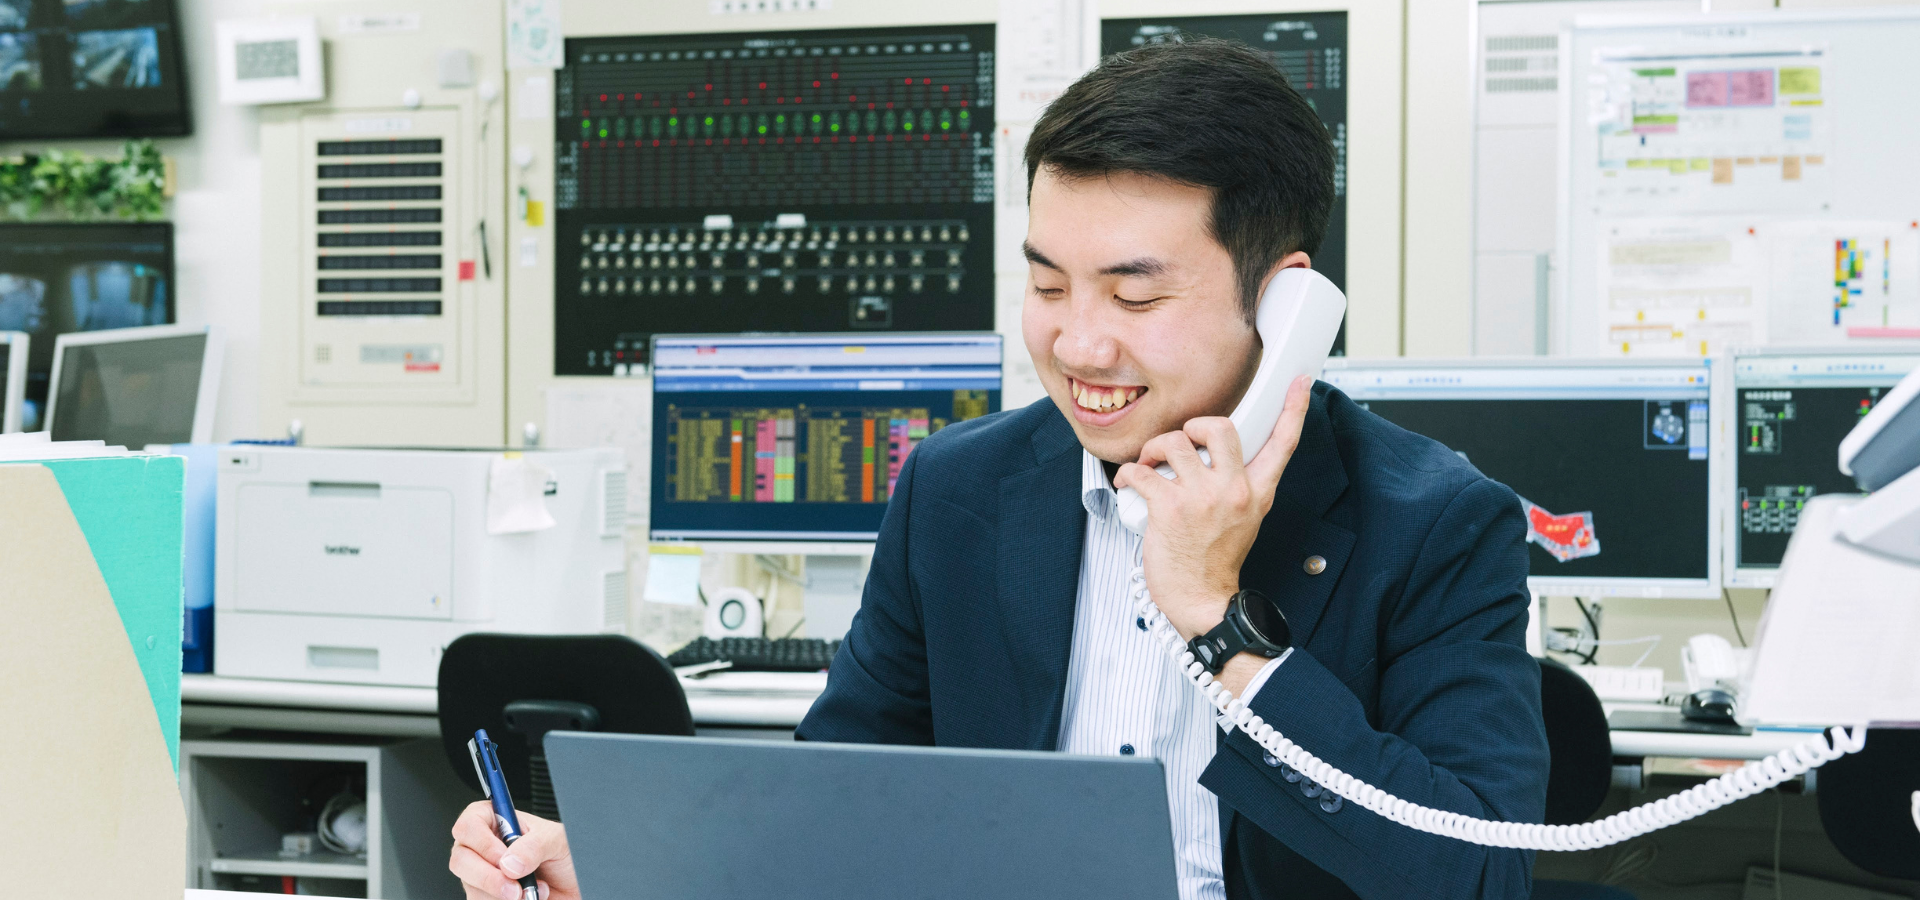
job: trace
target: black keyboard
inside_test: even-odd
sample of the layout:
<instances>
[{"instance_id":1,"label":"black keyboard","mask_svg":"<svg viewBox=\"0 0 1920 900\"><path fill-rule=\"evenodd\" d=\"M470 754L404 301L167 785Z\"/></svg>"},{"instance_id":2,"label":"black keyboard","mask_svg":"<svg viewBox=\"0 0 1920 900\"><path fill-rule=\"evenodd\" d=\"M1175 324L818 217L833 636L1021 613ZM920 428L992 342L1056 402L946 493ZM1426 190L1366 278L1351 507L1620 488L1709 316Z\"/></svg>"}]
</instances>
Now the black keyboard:
<instances>
[{"instance_id":1,"label":"black keyboard","mask_svg":"<svg viewBox=\"0 0 1920 900\"><path fill-rule=\"evenodd\" d=\"M827 669L841 642L814 638L724 638L717 641L703 636L677 650L668 657L669 664L676 668L724 660L731 662L730 671L814 672Z\"/></svg>"}]
</instances>

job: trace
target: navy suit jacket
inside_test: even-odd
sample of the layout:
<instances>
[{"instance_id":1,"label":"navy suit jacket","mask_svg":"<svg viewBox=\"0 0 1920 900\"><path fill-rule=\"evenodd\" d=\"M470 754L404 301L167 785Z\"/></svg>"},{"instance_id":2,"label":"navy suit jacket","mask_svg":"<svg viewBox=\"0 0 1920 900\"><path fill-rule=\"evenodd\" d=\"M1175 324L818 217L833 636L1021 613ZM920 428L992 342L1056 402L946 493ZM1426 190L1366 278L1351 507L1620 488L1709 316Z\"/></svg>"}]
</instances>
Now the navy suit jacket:
<instances>
[{"instance_id":1,"label":"navy suit jacket","mask_svg":"<svg viewBox=\"0 0 1920 900\"><path fill-rule=\"evenodd\" d=\"M1296 651L1257 693L1252 709L1282 733L1333 766L1414 803L1494 819L1537 823L1543 818L1548 765L1537 664L1523 648L1527 611L1525 529L1517 497L1436 442L1397 428L1323 383L1316 385L1300 442L1240 575L1240 584L1275 599L1289 620ZM1046 750L1057 749L1084 533L1080 446L1064 416L1045 398L1030 406L947 427L922 442L906 461L884 518L860 610L830 670L828 686L796 732L806 740ZM1482 847L1401 827L1355 805L1311 796L1242 732L1227 736L1199 781L1220 799L1225 877L1230 897L1527 897L1530 892L1531 852ZM1302 564L1314 554L1326 561L1317 575Z\"/></svg>"}]
</instances>

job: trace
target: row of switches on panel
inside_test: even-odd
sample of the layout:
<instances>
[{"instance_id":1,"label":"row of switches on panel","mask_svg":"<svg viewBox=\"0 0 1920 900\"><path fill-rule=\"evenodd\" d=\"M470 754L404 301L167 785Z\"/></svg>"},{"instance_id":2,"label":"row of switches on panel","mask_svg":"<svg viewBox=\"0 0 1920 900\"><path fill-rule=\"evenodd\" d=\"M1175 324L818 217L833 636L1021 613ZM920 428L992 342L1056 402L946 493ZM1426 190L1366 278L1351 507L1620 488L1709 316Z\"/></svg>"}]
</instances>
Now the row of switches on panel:
<instances>
[{"instance_id":1,"label":"row of switches on panel","mask_svg":"<svg viewBox=\"0 0 1920 900\"><path fill-rule=\"evenodd\" d=\"M903 259L910 268L926 267L930 260L937 266L943 257L947 268L957 268L961 266L962 250L950 248L943 251L916 249L899 253L889 250L883 253L848 251L843 260L832 251L805 254L805 258L822 269L897 268ZM580 269L611 269L694 270L700 266L700 257L694 254L656 253L628 256L618 254L582 255ZM775 264L786 269L800 268L802 253L789 251L779 254L745 253L740 267L752 270ZM716 270L732 268L727 252L705 253L710 269Z\"/></svg>"},{"instance_id":2,"label":"row of switches on panel","mask_svg":"<svg viewBox=\"0 0 1920 900\"><path fill-rule=\"evenodd\" d=\"M584 278L580 284L580 294L585 295L633 295L722 294L731 280L724 276L699 277L695 275L656 277L628 277ZM913 274L900 279L892 274L877 276L870 274L864 277L849 275L842 279L827 275L804 279L793 276L772 277L746 276L742 282L746 293L755 294L761 290L763 281L777 284L782 293L793 294L803 281L812 281L818 293L828 293L841 286L846 292L891 293L903 285L910 292L919 293L929 288L927 275ZM945 289L948 293L958 293L963 278L957 273L943 276ZM938 284L942 276L934 275L934 283Z\"/></svg>"}]
</instances>

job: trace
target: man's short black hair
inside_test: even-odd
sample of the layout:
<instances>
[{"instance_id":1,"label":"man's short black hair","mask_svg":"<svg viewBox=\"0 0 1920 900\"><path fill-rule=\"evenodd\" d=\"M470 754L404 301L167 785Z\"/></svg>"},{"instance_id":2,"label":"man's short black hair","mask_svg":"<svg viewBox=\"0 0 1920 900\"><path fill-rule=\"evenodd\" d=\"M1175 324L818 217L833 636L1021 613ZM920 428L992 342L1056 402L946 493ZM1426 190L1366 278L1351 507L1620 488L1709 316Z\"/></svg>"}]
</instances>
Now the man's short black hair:
<instances>
[{"instance_id":1,"label":"man's short black hair","mask_svg":"<svg viewBox=\"0 0 1920 900\"><path fill-rule=\"evenodd\" d=\"M1239 42L1203 38L1137 48L1108 57L1046 108L1024 150L1029 190L1041 167L1069 178L1095 177L1118 172L1139 173L1212 190L1211 233L1233 260L1244 313L1251 322L1264 276L1277 261L1295 250L1316 253L1326 233L1334 200L1335 150L1329 134L1311 106L1267 59Z\"/></svg>"}]
</instances>

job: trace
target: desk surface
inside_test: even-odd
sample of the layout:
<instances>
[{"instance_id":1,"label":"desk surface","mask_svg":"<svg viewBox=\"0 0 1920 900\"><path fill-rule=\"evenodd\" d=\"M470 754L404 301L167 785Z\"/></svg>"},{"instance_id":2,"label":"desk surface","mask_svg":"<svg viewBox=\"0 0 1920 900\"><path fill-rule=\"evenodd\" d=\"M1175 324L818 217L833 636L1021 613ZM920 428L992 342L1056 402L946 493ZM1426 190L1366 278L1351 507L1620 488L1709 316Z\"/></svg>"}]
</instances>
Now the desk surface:
<instances>
[{"instance_id":1,"label":"desk surface","mask_svg":"<svg viewBox=\"0 0 1920 900\"><path fill-rule=\"evenodd\" d=\"M198 724L423 736L437 734L437 698L434 689L266 680L188 674L182 679L183 714L190 724ZM826 684L825 673L721 673L681 681L696 724L704 726L751 726L792 728L798 724ZM1659 756L1758 759L1806 740L1811 733L1796 731L1757 731L1748 737L1617 730L1612 732L1613 754L1625 757ZM1606 709L1663 709L1657 704L1608 703ZM303 720L322 726L302 728Z\"/></svg>"},{"instance_id":2,"label":"desk surface","mask_svg":"<svg viewBox=\"0 0 1920 900\"><path fill-rule=\"evenodd\" d=\"M182 677L183 716L191 724L293 728L264 713L276 710L323 711L333 713L332 720L350 725L345 730L359 733L436 734L437 694L434 689L224 677L192 673ZM719 672L697 679L680 679L697 726L759 726L792 728L798 724L826 684L825 673L743 673ZM308 716L315 722L328 721L328 716Z\"/></svg>"}]
</instances>

